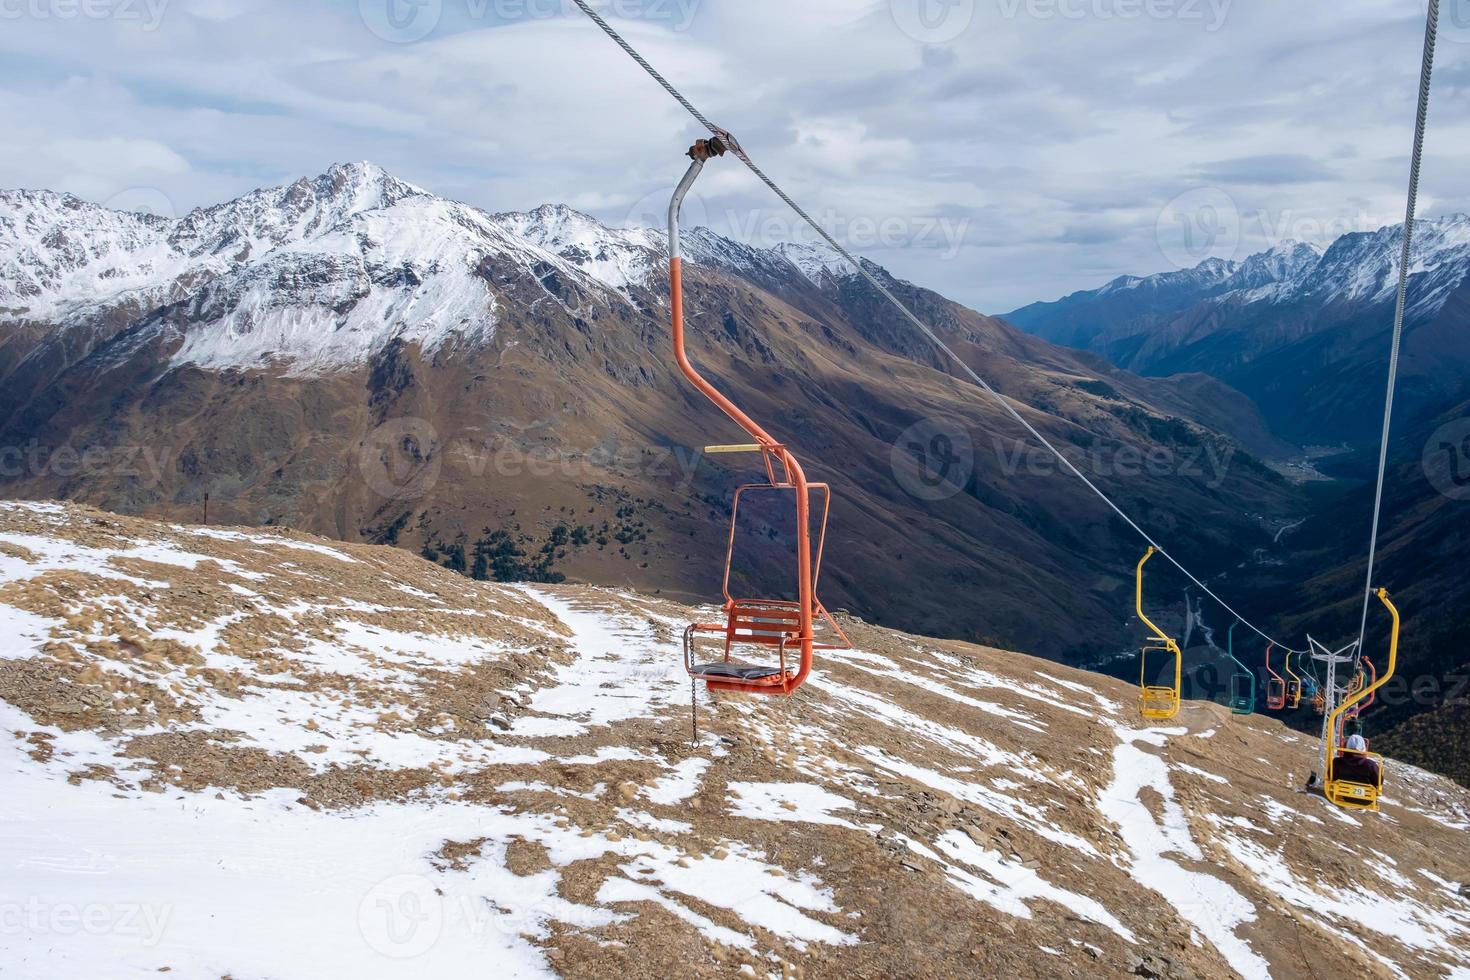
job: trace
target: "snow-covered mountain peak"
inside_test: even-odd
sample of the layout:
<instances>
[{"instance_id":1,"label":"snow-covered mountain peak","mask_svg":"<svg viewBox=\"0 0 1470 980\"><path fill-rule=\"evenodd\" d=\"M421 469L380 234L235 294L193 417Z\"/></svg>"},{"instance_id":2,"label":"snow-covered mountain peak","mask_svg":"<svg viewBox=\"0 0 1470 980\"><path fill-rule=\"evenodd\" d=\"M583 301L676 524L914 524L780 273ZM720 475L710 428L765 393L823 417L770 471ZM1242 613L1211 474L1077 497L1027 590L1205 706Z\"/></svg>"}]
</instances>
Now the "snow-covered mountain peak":
<instances>
[{"instance_id":1,"label":"snow-covered mountain peak","mask_svg":"<svg viewBox=\"0 0 1470 980\"><path fill-rule=\"evenodd\" d=\"M1224 267L1217 263L1135 279L1117 279L1098 290L1077 292L1051 303L1036 303L1005 315L1009 321L1046 341L1090 349L1123 368L1154 376L1202 371L1240 389L1264 408L1276 432L1307 444L1355 440L1374 428L1382 405L1351 379L1366 369L1378 373L1396 300L1404 236L1402 224L1344 234L1325 248L1286 239L1244 259L1225 280L1213 278ZM1421 219L1415 225L1406 294L1407 370L1418 375L1406 399L1418 409L1436 408L1438 399L1452 397L1465 376L1460 324L1470 269L1470 216L1453 214Z\"/></svg>"},{"instance_id":2,"label":"snow-covered mountain peak","mask_svg":"<svg viewBox=\"0 0 1470 980\"><path fill-rule=\"evenodd\" d=\"M301 178L289 184L255 191L224 204L194 210L179 221L169 238L172 245L184 253L197 256L207 254L224 256L234 261L246 261L287 242L302 240L334 229L359 214L388 207L411 197L430 196L427 191L394 177L372 163L337 164L315 178Z\"/></svg>"},{"instance_id":3,"label":"snow-covered mountain peak","mask_svg":"<svg viewBox=\"0 0 1470 980\"><path fill-rule=\"evenodd\" d=\"M493 214L434 195L368 162L334 164L324 172L192 211L178 220L111 210L62 194L34 191L0 192L0 312L13 321L41 324L61 334L120 314L137 323L163 308L182 303L188 319L173 363L219 368L285 364L293 374L351 368L397 337L433 348L467 337L485 341L493 334L496 289L482 270L487 259L504 270L497 282L526 275L560 303L560 291L543 281L550 269L585 292L633 300L633 290L661 291L667 252L666 235L658 228L615 228L564 204L544 204L530 211ZM700 226L686 232L690 262L775 283L827 286L852 274L843 258L823 244L787 243L766 249L739 243Z\"/></svg>"},{"instance_id":4,"label":"snow-covered mountain peak","mask_svg":"<svg viewBox=\"0 0 1470 980\"><path fill-rule=\"evenodd\" d=\"M14 190L0 192L0 305L16 320L65 322L93 316L102 308L135 307L146 309L179 299L189 284L203 281L264 257L274 249L328 235L360 215L430 194L370 163L335 164L321 175L251 192L228 203L197 209L176 220L136 212L112 210L68 195L48 191Z\"/></svg>"},{"instance_id":5,"label":"snow-covered mountain peak","mask_svg":"<svg viewBox=\"0 0 1470 980\"><path fill-rule=\"evenodd\" d=\"M556 245L592 239L607 240L618 237L618 233L591 216L564 204L544 203L527 212L505 212L491 216L494 220L513 230L518 236L545 245Z\"/></svg>"},{"instance_id":6,"label":"snow-covered mountain peak","mask_svg":"<svg viewBox=\"0 0 1470 980\"><path fill-rule=\"evenodd\" d=\"M516 252L519 246L475 210L426 194L413 194L385 207L360 211L325 232L285 243L207 283L190 298L192 325L172 361L210 368L250 367L279 362L293 374L323 373L360 365L398 338L434 350L462 339L488 341L496 323L496 298L478 267L485 258Z\"/></svg>"},{"instance_id":7,"label":"snow-covered mountain peak","mask_svg":"<svg viewBox=\"0 0 1470 980\"><path fill-rule=\"evenodd\" d=\"M31 190L0 190L0 312L24 319L39 319L52 314L62 296L75 306L118 296L151 283L176 262L163 237L172 224L168 219L146 214L111 210L68 194Z\"/></svg>"},{"instance_id":8,"label":"snow-covered mountain peak","mask_svg":"<svg viewBox=\"0 0 1470 980\"><path fill-rule=\"evenodd\" d=\"M1470 248L1470 215L1463 213L1453 213L1435 219L1415 221L1415 253L1421 257L1438 257L1448 252Z\"/></svg>"},{"instance_id":9,"label":"snow-covered mountain peak","mask_svg":"<svg viewBox=\"0 0 1470 980\"><path fill-rule=\"evenodd\" d=\"M1144 277L1132 275L1123 275L1109 281L1097 290L1097 294L1101 295L1135 288L1144 281Z\"/></svg>"},{"instance_id":10,"label":"snow-covered mountain peak","mask_svg":"<svg viewBox=\"0 0 1470 980\"><path fill-rule=\"evenodd\" d=\"M837 280L856 274L851 265L835 250L825 243L803 242L784 242L775 246L771 251L785 258L815 284L820 285L828 277Z\"/></svg>"},{"instance_id":11,"label":"snow-covered mountain peak","mask_svg":"<svg viewBox=\"0 0 1470 980\"><path fill-rule=\"evenodd\" d=\"M7 233L0 245L13 245L10 236L15 221L48 222L56 225L81 223L96 227L102 224L125 225L160 228L170 225L169 219L145 212L115 211L67 193L41 189L0 189L0 225Z\"/></svg>"},{"instance_id":12,"label":"snow-covered mountain peak","mask_svg":"<svg viewBox=\"0 0 1470 980\"><path fill-rule=\"evenodd\" d=\"M1050 316L1065 308L1104 299L1113 302L1123 293L1139 294L1135 302L1150 306L1149 317L1177 313L1198 302L1277 303L1303 301L1320 304L1391 299L1396 286L1404 226L1390 225L1371 231L1350 232L1339 237L1325 250L1311 243L1287 239L1237 262L1211 257L1192 267L1143 276L1121 275L1097 289L1075 292L1052 304L1040 303L1006 315L1029 330L1037 317ZM1411 285L1412 315L1434 315L1470 270L1470 216L1458 213L1416 221L1411 272L1417 280ZM1079 343L1079 337L1064 332L1052 335L1042 332L1043 337L1065 343Z\"/></svg>"},{"instance_id":13,"label":"snow-covered mountain peak","mask_svg":"<svg viewBox=\"0 0 1470 980\"><path fill-rule=\"evenodd\" d=\"M1322 249L1313 244L1292 239L1287 239L1273 245L1264 251L1256 253L1239 265L1243 267L1252 263L1273 264L1284 267L1316 261L1322 254Z\"/></svg>"},{"instance_id":14,"label":"snow-covered mountain peak","mask_svg":"<svg viewBox=\"0 0 1470 980\"><path fill-rule=\"evenodd\" d=\"M1277 283L1294 283L1316 266L1322 255L1322 251L1314 245L1293 240L1285 240L1264 251L1254 254L1239 264L1226 282L1226 289L1254 289Z\"/></svg>"},{"instance_id":15,"label":"snow-covered mountain peak","mask_svg":"<svg viewBox=\"0 0 1470 980\"><path fill-rule=\"evenodd\" d=\"M1237 267L1236 263L1230 260L1212 256L1206 258L1196 265L1192 271L1202 276L1223 278L1233 274Z\"/></svg>"},{"instance_id":16,"label":"snow-covered mountain peak","mask_svg":"<svg viewBox=\"0 0 1470 980\"><path fill-rule=\"evenodd\" d=\"M667 237L662 229L645 227L614 228L566 205L544 204L528 212L508 212L490 218L512 235L551 252L605 285L622 293L632 286L650 286L661 273L667 256ZM701 225L682 230L685 255L690 262L706 267L746 274L787 277L794 271L816 286L854 274L849 264L829 246L820 243L786 242L765 249L727 238Z\"/></svg>"},{"instance_id":17,"label":"snow-covered mountain peak","mask_svg":"<svg viewBox=\"0 0 1470 980\"><path fill-rule=\"evenodd\" d=\"M613 230L591 215L565 204L547 201L521 216L550 229L559 228L575 231L594 231L598 233L608 233Z\"/></svg>"},{"instance_id":18,"label":"snow-covered mountain peak","mask_svg":"<svg viewBox=\"0 0 1470 980\"><path fill-rule=\"evenodd\" d=\"M1217 257L1208 257L1192 268L1174 270L1147 276L1121 275L1094 291L1082 291L1065 298L1062 302L1083 297L1100 297L1132 291L1141 291L1147 293L1164 293L1185 290L1214 290L1231 278L1239 267L1235 262Z\"/></svg>"},{"instance_id":19,"label":"snow-covered mountain peak","mask_svg":"<svg viewBox=\"0 0 1470 980\"><path fill-rule=\"evenodd\" d=\"M527 212L505 212L493 215L491 219L507 228L519 237L554 250L569 245L596 245L611 244L627 247L653 248L667 253L667 236L662 226L627 224L621 227L607 224L593 216L565 204L545 203ZM681 233L686 242L702 242L708 244L731 241L701 225L683 227Z\"/></svg>"},{"instance_id":20,"label":"snow-covered mountain peak","mask_svg":"<svg viewBox=\"0 0 1470 980\"><path fill-rule=\"evenodd\" d=\"M557 256L609 288L622 292L633 286L647 286L667 249L664 234L651 229L615 229L582 212L563 204L543 204L528 212L509 212L491 216L490 220L512 235Z\"/></svg>"},{"instance_id":21,"label":"snow-covered mountain peak","mask_svg":"<svg viewBox=\"0 0 1470 980\"><path fill-rule=\"evenodd\" d=\"M1403 239L1403 225L1385 226L1374 231L1347 233L1332 243L1300 285L1301 295L1326 301L1347 301L1390 302L1396 290ZM1470 271L1470 216L1452 213L1443 217L1418 219L1415 224L1411 263L1410 319L1435 314Z\"/></svg>"},{"instance_id":22,"label":"snow-covered mountain peak","mask_svg":"<svg viewBox=\"0 0 1470 980\"><path fill-rule=\"evenodd\" d=\"M375 205L366 204L366 199L374 195L379 197L381 207L408 196L429 195L428 191L419 186L403 180L389 173L381 167L369 161L358 161L347 163L335 163L323 174L314 179L315 184L326 187L326 191L337 197L349 196L363 203L363 210Z\"/></svg>"}]
</instances>

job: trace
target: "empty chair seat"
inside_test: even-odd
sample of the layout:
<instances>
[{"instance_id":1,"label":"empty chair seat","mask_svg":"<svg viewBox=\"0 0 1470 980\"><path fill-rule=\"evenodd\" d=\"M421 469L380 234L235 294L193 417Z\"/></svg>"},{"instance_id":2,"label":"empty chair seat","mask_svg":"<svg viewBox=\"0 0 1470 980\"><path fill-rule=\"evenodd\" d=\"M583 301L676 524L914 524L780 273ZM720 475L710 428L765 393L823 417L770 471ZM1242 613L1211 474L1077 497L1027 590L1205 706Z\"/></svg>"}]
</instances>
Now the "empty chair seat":
<instances>
[{"instance_id":1,"label":"empty chair seat","mask_svg":"<svg viewBox=\"0 0 1470 980\"><path fill-rule=\"evenodd\" d=\"M689 672L694 676L702 678L720 678L747 681L758 680L780 675L780 667L746 665L729 662L716 662L705 664L698 664L691 667Z\"/></svg>"}]
</instances>

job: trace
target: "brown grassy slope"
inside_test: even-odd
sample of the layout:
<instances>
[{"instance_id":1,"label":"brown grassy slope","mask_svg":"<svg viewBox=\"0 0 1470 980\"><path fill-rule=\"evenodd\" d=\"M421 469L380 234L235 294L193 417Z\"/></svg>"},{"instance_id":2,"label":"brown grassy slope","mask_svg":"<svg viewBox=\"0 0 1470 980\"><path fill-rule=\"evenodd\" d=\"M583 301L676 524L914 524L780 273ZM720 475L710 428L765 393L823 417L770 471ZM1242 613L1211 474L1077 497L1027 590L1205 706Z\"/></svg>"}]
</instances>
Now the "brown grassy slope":
<instances>
[{"instance_id":1,"label":"brown grassy slope","mask_svg":"<svg viewBox=\"0 0 1470 980\"><path fill-rule=\"evenodd\" d=\"M1465 749L1470 743L1470 701L1462 700L1447 701L1388 730L1376 740L1375 747L1430 771L1441 773L1464 785L1470 785L1470 756Z\"/></svg>"},{"instance_id":2,"label":"brown grassy slope","mask_svg":"<svg viewBox=\"0 0 1470 980\"><path fill-rule=\"evenodd\" d=\"M72 775L181 795L291 787L305 807L348 811L372 800L515 814L523 829L514 839L445 839L432 844L442 876L498 861L520 876L554 875L562 899L595 906L608 883L630 876L742 940L724 943L654 900L609 901L629 919L593 929L556 922L537 943L556 972L575 977L730 976L739 966L770 976L1141 975L1214 978L1257 956L1280 978L1338 974L1435 976L1464 961L1470 906L1452 887L1470 878L1464 843L1470 795L1447 781L1395 764L1383 814L1351 818L1294 789L1314 762L1314 745L1265 717L1235 718L1216 705L1190 704L1171 729L1138 731L1129 685L992 648L915 637L843 618L856 649L824 655L815 679L791 701L701 696L703 738L692 744L676 632L696 612L665 600L569 585L526 592L470 582L396 550L237 529L174 528L68 505L51 512L0 506L1 604L53 619L43 648L30 658L0 660L0 696L52 731L98 731L118 753L115 765ZM750 918L765 898L731 904L678 891L685 873L717 879L755 861L767 881L805 881L831 890L832 910L788 907L782 916L853 935L857 942L797 941L784 924L757 926ZM356 626L438 638L438 650L481 644L457 666L385 654ZM283 709L267 729L230 731L209 720L239 700L275 699L299 691L316 710ZM39 730L25 737L38 764L65 766L64 736ZM91 567L23 573L27 567L100 555ZM692 764L699 774L683 796L659 791ZM576 837L585 856L556 858L558 834ZM1186 892L1157 890L1188 874ZM752 806L760 792L790 804ZM542 762L497 753L544 752Z\"/></svg>"},{"instance_id":3,"label":"brown grassy slope","mask_svg":"<svg viewBox=\"0 0 1470 980\"><path fill-rule=\"evenodd\" d=\"M702 458L696 447L744 437L671 369L660 285L632 293L638 308L567 279L549 287L522 268L484 269L498 297L496 338L483 350L392 349L363 371L296 379L275 371L221 373L163 368L188 324L183 308L163 313L170 329L117 344L71 371L11 426L11 434L44 445L136 450L127 462L75 471L52 467L8 486L13 495L78 499L121 511L198 520L208 491L214 520L283 524L351 540L375 540L449 556L499 530L542 565L578 580L690 597L707 595L716 582L730 491L756 475L747 457ZM828 602L913 631L1004 642L1079 661L1127 645L1122 615L1137 543L1079 483L1062 475L999 409L946 369L866 293L789 282L764 288L724 273L694 270L689 291L692 357L807 461L812 477L832 482L835 496L825 588ZM900 289L1048 437L1094 456L1082 462L1126 509L1195 563L1211 569L1234 564L1267 538L1253 515L1286 513L1296 506L1295 491L1213 433L1170 419L1203 398L1218 417L1220 398L1103 369L1094 358L1056 348L911 286ZM789 590L789 539L775 515L759 515L741 534L744 586L754 593ZM972 447L940 500L912 494L928 435L935 429ZM557 525L584 529L585 543L553 544ZM1167 453L1159 467L1141 463L1156 448Z\"/></svg>"}]
</instances>

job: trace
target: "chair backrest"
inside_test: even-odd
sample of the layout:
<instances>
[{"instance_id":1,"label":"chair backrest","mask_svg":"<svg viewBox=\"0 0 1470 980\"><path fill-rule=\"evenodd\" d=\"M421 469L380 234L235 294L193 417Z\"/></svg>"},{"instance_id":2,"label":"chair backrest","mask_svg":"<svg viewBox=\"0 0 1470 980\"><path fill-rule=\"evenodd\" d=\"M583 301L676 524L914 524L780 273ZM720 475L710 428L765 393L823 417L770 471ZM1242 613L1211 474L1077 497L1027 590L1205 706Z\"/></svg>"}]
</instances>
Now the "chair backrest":
<instances>
[{"instance_id":1,"label":"chair backrest","mask_svg":"<svg viewBox=\"0 0 1470 980\"><path fill-rule=\"evenodd\" d=\"M1232 674L1230 706L1236 714L1248 714L1254 712L1255 704L1255 679L1253 675L1240 672Z\"/></svg>"},{"instance_id":2,"label":"chair backrest","mask_svg":"<svg viewBox=\"0 0 1470 980\"><path fill-rule=\"evenodd\" d=\"M1235 714L1254 714L1256 703L1256 674L1235 656L1233 645L1233 634L1239 620L1231 624L1227 637L1227 654L1236 668L1231 680L1230 693L1231 697L1230 706Z\"/></svg>"},{"instance_id":3,"label":"chair backrest","mask_svg":"<svg viewBox=\"0 0 1470 980\"><path fill-rule=\"evenodd\" d=\"M727 623L727 635L732 642L777 646L790 642L800 636L801 611L793 605L789 607L764 604L744 604L736 603L730 607Z\"/></svg>"}]
</instances>

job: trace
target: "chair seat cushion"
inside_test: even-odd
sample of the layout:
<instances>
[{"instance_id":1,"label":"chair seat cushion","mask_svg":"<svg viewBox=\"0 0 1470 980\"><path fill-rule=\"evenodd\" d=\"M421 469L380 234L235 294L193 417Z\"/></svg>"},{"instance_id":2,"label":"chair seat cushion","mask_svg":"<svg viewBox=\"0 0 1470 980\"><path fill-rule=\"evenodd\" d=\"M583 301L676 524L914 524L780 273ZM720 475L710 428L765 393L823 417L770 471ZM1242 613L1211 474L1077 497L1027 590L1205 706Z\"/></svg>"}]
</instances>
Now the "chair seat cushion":
<instances>
[{"instance_id":1,"label":"chair seat cushion","mask_svg":"<svg viewBox=\"0 0 1470 980\"><path fill-rule=\"evenodd\" d=\"M765 667L723 662L694 665L689 672L695 676L732 679L749 681L778 676L781 672L779 667Z\"/></svg>"}]
</instances>

